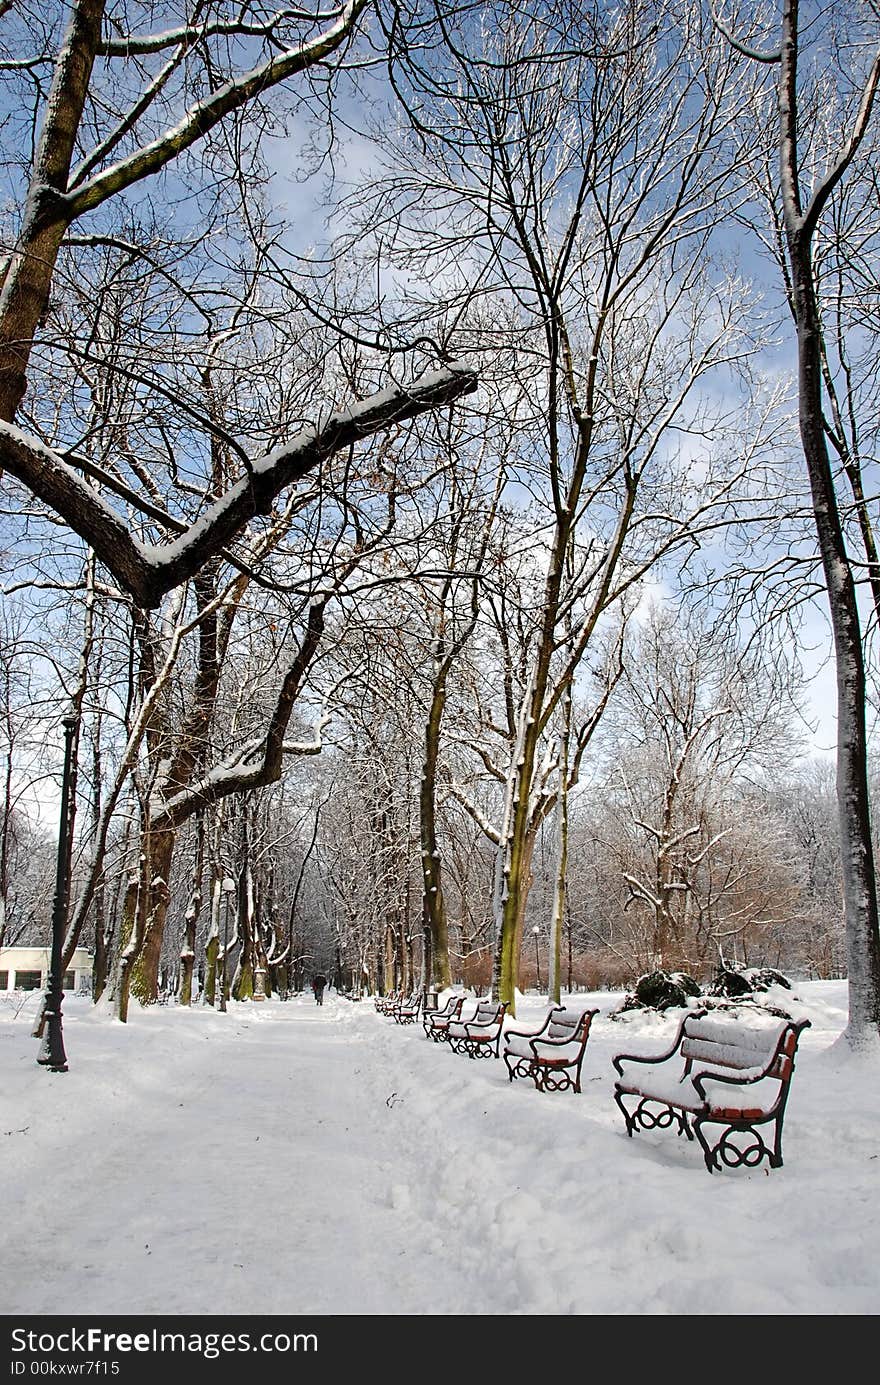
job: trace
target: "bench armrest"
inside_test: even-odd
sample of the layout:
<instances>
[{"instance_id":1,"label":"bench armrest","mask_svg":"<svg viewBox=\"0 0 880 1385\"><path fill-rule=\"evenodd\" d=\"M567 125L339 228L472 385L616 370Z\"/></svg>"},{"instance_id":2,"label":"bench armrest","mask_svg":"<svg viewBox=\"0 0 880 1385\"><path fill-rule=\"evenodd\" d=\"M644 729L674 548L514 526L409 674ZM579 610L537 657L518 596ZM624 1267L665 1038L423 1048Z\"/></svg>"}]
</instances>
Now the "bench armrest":
<instances>
[{"instance_id":1,"label":"bench armrest","mask_svg":"<svg viewBox=\"0 0 880 1385\"><path fill-rule=\"evenodd\" d=\"M583 1047L583 1037L577 1038L568 1037L559 1039L543 1038L529 1042L535 1059L540 1060L543 1051L546 1057L547 1050L561 1050L565 1048L571 1048L573 1055Z\"/></svg>"},{"instance_id":2,"label":"bench armrest","mask_svg":"<svg viewBox=\"0 0 880 1385\"><path fill-rule=\"evenodd\" d=\"M737 1070L733 1072L723 1072L719 1070L702 1070L691 1073L691 1079L694 1087L704 1101L709 1101L703 1083L705 1081L718 1082L737 1087L755 1083L768 1076L768 1066Z\"/></svg>"},{"instance_id":3,"label":"bench armrest","mask_svg":"<svg viewBox=\"0 0 880 1385\"><path fill-rule=\"evenodd\" d=\"M464 1027L467 1033L468 1037L472 1037L471 1030L476 1031L476 1036L479 1037L480 1033L484 1033L494 1028L502 1022L503 1017L496 1017L492 1019L481 1021L469 1021L464 1023Z\"/></svg>"}]
</instances>

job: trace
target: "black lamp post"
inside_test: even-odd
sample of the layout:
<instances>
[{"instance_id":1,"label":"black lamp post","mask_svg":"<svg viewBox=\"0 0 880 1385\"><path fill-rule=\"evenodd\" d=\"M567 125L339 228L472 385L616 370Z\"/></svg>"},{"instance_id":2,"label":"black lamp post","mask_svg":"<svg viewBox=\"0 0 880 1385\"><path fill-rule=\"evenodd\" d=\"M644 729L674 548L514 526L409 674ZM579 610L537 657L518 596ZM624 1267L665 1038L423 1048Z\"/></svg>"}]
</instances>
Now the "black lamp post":
<instances>
[{"instance_id":1,"label":"black lamp post","mask_svg":"<svg viewBox=\"0 0 880 1385\"><path fill-rule=\"evenodd\" d=\"M78 720L75 715L64 717L65 750L62 785L55 893L53 902L51 959L47 981L43 1035L37 1062L53 1072L67 1072L68 1066L63 1040L62 1019L63 981L62 958L66 918L69 841L69 785L72 762L73 740Z\"/></svg>"},{"instance_id":2,"label":"black lamp post","mask_svg":"<svg viewBox=\"0 0 880 1385\"><path fill-rule=\"evenodd\" d=\"M539 992L541 987L539 960L539 939L540 929L538 925L535 925L532 930L534 934L536 962L536 987Z\"/></svg>"}]
</instances>

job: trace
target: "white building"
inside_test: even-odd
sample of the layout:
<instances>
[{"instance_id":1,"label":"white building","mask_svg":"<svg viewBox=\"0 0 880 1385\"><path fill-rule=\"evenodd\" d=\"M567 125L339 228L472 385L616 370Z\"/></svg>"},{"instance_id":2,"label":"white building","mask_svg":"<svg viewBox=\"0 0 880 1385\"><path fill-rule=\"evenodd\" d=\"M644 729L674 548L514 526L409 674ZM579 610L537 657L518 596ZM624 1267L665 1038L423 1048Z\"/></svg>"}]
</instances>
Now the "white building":
<instances>
[{"instance_id":1,"label":"white building","mask_svg":"<svg viewBox=\"0 0 880 1385\"><path fill-rule=\"evenodd\" d=\"M10 947L0 949L0 992L17 990L39 990L45 988L50 960L50 950L46 948ZM92 972L92 957L83 947L74 951L70 967L63 975L63 989L77 992L90 989Z\"/></svg>"}]
</instances>

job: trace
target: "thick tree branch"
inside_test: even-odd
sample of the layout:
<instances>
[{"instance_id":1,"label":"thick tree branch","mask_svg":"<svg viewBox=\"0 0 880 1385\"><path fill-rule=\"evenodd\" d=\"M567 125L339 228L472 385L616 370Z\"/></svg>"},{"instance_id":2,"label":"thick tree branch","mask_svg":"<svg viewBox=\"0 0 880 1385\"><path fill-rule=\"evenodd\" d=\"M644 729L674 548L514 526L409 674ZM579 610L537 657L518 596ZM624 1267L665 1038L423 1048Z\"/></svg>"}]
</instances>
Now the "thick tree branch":
<instances>
[{"instance_id":1,"label":"thick tree branch","mask_svg":"<svg viewBox=\"0 0 880 1385\"><path fill-rule=\"evenodd\" d=\"M711 8L713 23L720 33L735 50L745 56L756 61L767 64L775 64L781 62L782 52L781 48L764 51L752 48L736 38L732 32L720 19L714 5Z\"/></svg>"},{"instance_id":2,"label":"thick tree branch","mask_svg":"<svg viewBox=\"0 0 880 1385\"><path fill-rule=\"evenodd\" d=\"M352 407L331 416L325 424L309 428L253 464L251 473L240 480L177 539L158 546L144 545L131 535L127 518L119 514L68 466L56 452L13 425L0 422L0 464L64 519L93 549L98 557L138 606L148 609L158 606L162 596L195 574L207 560L219 552L255 514L269 514L276 496L341 450L381 430L447 404L477 388L474 371L458 362L425 376L409 385L385 390Z\"/></svg>"},{"instance_id":3,"label":"thick tree branch","mask_svg":"<svg viewBox=\"0 0 880 1385\"><path fill-rule=\"evenodd\" d=\"M275 57L244 74L227 82L208 97L190 108L176 126L133 154L93 177L63 199L67 224L122 190L155 173L202 138L224 118L282 81L323 61L334 53L349 37L359 16L370 0L349 0L334 23L321 35Z\"/></svg>"},{"instance_id":4,"label":"thick tree branch","mask_svg":"<svg viewBox=\"0 0 880 1385\"><path fill-rule=\"evenodd\" d=\"M262 23L237 20L187 25L147 35L130 35L101 42L97 51L103 56L127 58L155 53L185 43L203 42L209 38L218 36L259 37L265 38L271 36L278 25L287 20L311 21L317 17L297 7L284 7ZM344 7L339 7L326 17L338 16Z\"/></svg>"}]
</instances>

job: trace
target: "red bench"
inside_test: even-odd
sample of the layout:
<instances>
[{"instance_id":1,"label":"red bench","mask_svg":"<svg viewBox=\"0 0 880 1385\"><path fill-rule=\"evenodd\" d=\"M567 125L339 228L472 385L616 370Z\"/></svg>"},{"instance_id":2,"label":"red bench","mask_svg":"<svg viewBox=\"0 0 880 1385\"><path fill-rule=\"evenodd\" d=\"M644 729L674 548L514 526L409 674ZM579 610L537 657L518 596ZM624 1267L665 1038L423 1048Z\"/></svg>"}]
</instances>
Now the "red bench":
<instances>
[{"instance_id":1,"label":"red bench","mask_svg":"<svg viewBox=\"0 0 880 1385\"><path fill-rule=\"evenodd\" d=\"M386 995L374 997L374 1005L377 1012L383 1014L390 1014L396 1004L398 1004L403 997L400 991L394 991Z\"/></svg>"},{"instance_id":2,"label":"red bench","mask_svg":"<svg viewBox=\"0 0 880 1385\"><path fill-rule=\"evenodd\" d=\"M465 996L450 996L443 1007L435 1011L423 1010L422 1022L426 1035L436 1042L444 1042L449 1040L448 1028L449 1024L459 1019L461 1010L464 1003Z\"/></svg>"},{"instance_id":3,"label":"red bench","mask_svg":"<svg viewBox=\"0 0 880 1385\"><path fill-rule=\"evenodd\" d=\"M459 1020L451 1022L448 1027L448 1040L453 1050L458 1053L466 1053L471 1058L498 1057L500 1040L506 1007L506 1003L485 1000L478 1003L475 1014L466 1021Z\"/></svg>"},{"instance_id":4,"label":"red bench","mask_svg":"<svg viewBox=\"0 0 880 1385\"><path fill-rule=\"evenodd\" d=\"M539 1091L559 1091L571 1088L577 1093L581 1092L580 1079L582 1063L593 1017L597 1014L597 1010L573 1010L558 1006L551 1009L539 1030L526 1031L510 1029L505 1035L503 1058L507 1067L510 1081L522 1077L531 1078Z\"/></svg>"},{"instance_id":5,"label":"red bench","mask_svg":"<svg viewBox=\"0 0 880 1385\"><path fill-rule=\"evenodd\" d=\"M671 1047L656 1056L620 1055L612 1060L618 1075L614 1096L626 1122L629 1137L637 1130L677 1128L677 1133L699 1141L709 1173L722 1167L757 1167L765 1156L772 1168L782 1167L782 1128L799 1037L810 1021L774 1020L750 1024L721 1017L717 1012L695 1011L684 1017ZM772 1143L767 1143L759 1127L772 1126ZM721 1133L709 1140L705 1127L721 1126Z\"/></svg>"},{"instance_id":6,"label":"red bench","mask_svg":"<svg viewBox=\"0 0 880 1385\"><path fill-rule=\"evenodd\" d=\"M416 990L409 997L400 1000L391 1008L390 1013L395 1022L399 1024L414 1024L418 1016L422 1001L422 991Z\"/></svg>"}]
</instances>

